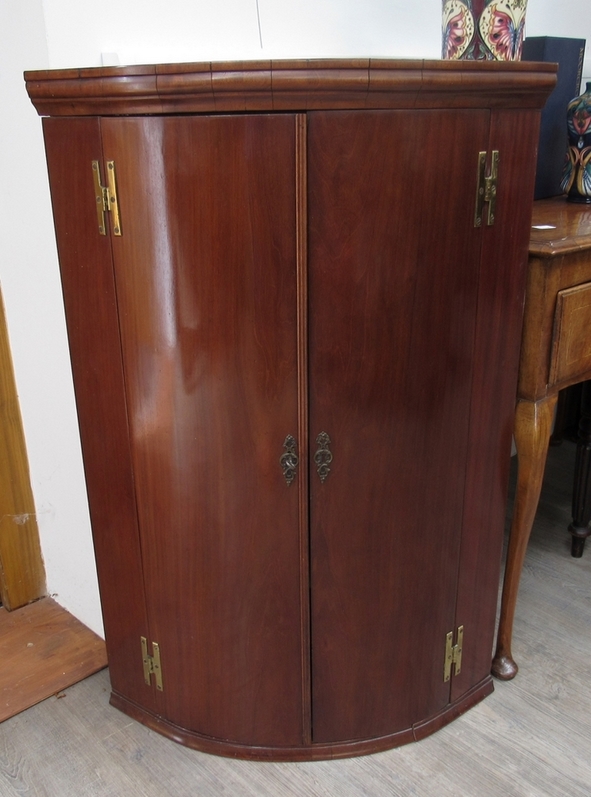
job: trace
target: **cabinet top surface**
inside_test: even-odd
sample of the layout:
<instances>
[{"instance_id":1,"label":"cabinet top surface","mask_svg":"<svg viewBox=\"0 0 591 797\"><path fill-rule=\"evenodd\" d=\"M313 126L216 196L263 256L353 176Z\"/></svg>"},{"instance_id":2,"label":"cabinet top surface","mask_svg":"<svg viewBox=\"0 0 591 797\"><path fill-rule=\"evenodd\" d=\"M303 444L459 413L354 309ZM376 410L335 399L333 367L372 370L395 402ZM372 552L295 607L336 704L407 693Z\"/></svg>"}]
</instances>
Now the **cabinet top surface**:
<instances>
[{"instance_id":1,"label":"cabinet top surface","mask_svg":"<svg viewBox=\"0 0 591 797\"><path fill-rule=\"evenodd\" d=\"M591 249L591 205L568 202L565 197L556 197L537 201L533 204L532 227L529 250L530 255L542 258L551 258L558 255L563 255Z\"/></svg>"},{"instance_id":2,"label":"cabinet top surface","mask_svg":"<svg viewBox=\"0 0 591 797\"><path fill-rule=\"evenodd\" d=\"M191 112L300 111L319 109L439 108L541 108L556 82L556 64L530 62L489 62L374 59L325 59L147 65L36 71L25 72L26 87L33 104L42 116L157 114Z\"/></svg>"}]
</instances>

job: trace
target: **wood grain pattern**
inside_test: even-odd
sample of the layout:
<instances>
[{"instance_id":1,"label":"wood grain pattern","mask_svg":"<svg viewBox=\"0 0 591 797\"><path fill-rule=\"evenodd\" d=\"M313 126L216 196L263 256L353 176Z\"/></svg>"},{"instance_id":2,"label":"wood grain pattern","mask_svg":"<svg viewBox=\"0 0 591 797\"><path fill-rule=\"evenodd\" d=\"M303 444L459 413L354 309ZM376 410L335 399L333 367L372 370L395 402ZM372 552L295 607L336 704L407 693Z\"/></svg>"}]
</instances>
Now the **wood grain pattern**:
<instances>
[{"instance_id":1,"label":"wood grain pattern","mask_svg":"<svg viewBox=\"0 0 591 797\"><path fill-rule=\"evenodd\" d=\"M279 462L287 434L298 435L295 190L295 120L292 115L111 119L101 121L105 159L116 161L123 237L112 239L134 473L151 638L160 645L164 678L170 686L158 697L161 713L179 727L237 743L292 745L302 742L302 665L298 483L287 486Z\"/></svg>"},{"instance_id":2,"label":"wood grain pattern","mask_svg":"<svg viewBox=\"0 0 591 797\"><path fill-rule=\"evenodd\" d=\"M484 228L478 300L478 314L473 353L474 364L465 499L462 526L462 545L458 577L457 620L492 640L495 626L495 605L480 598L496 588L499 582L501 559L501 530L503 526L509 471L520 341L532 208L524 198L533 195L535 172L535 151L525 143L537 139L539 120L536 112L511 110L506 112L492 111L489 150L499 150L500 161L495 224ZM481 680L490 670L490 649L466 632L464 642L465 665L452 686L452 699L474 682Z\"/></svg>"},{"instance_id":3,"label":"wood grain pattern","mask_svg":"<svg viewBox=\"0 0 591 797\"><path fill-rule=\"evenodd\" d=\"M510 680L516 675L518 668L511 651L513 625L519 580L542 486L545 464L557 395L555 394L537 402L519 401L516 408L514 434L518 460L518 473L515 500L503 586L500 621L495 654L493 660L492 671L495 676L503 680Z\"/></svg>"},{"instance_id":4,"label":"wood grain pattern","mask_svg":"<svg viewBox=\"0 0 591 797\"><path fill-rule=\"evenodd\" d=\"M203 752L230 757L262 761L304 761L347 758L352 756L369 755L420 740L444 727L485 698L493 691L492 680L489 675L483 683L476 685L458 701L426 720L418 723L413 727L374 738L341 742L317 742L310 746L269 746L261 745L256 747L217 740L180 728L162 717L155 716L143 710L138 706L116 696L112 697L111 704L120 709L133 718L173 740Z\"/></svg>"},{"instance_id":5,"label":"wood grain pattern","mask_svg":"<svg viewBox=\"0 0 591 797\"><path fill-rule=\"evenodd\" d=\"M497 648L493 663L493 673L503 679L512 679L517 672L517 664L511 653L512 630L522 564L536 508L550 436L550 424L559 389L591 377L591 371L585 371L584 365L589 364L585 354L588 347L588 327L585 323L587 288L591 275L591 219L586 207L567 202L563 197L534 202L523 329L519 369L518 400L515 422L515 435L520 469L509 551L506 565ZM586 477L580 472L574 485L578 497L586 494ZM578 551L581 541L575 531L573 549ZM569 351L578 351L571 364ZM581 452L587 448L586 440L581 440Z\"/></svg>"},{"instance_id":6,"label":"wood grain pattern","mask_svg":"<svg viewBox=\"0 0 591 797\"><path fill-rule=\"evenodd\" d=\"M9 610L15 609L39 598L45 594L45 572L42 559L33 493L31 487L26 447L14 375L3 302L0 294L0 525L0 599L4 607Z\"/></svg>"},{"instance_id":7,"label":"wood grain pattern","mask_svg":"<svg viewBox=\"0 0 591 797\"><path fill-rule=\"evenodd\" d=\"M326 107L347 108L451 107L456 108L481 107L484 90L490 107L540 108L555 83L556 64L487 62L372 59L308 60L181 64L26 72L25 76L28 92L39 114L64 115L82 115L153 114L187 112L312 110Z\"/></svg>"},{"instance_id":8,"label":"wood grain pattern","mask_svg":"<svg viewBox=\"0 0 591 797\"><path fill-rule=\"evenodd\" d=\"M311 438L326 430L333 441L331 471L324 485L311 473L313 732L315 742L363 738L403 729L439 712L449 703L449 684L442 679L446 632L455 629L455 599L470 409L471 378L481 233L473 224L474 195L464 187L474 181L478 152L487 146L488 112L386 112L310 114L309 131ZM415 157L417 140L421 142L421 158ZM442 152L449 168L439 168Z\"/></svg>"},{"instance_id":9,"label":"wood grain pattern","mask_svg":"<svg viewBox=\"0 0 591 797\"><path fill-rule=\"evenodd\" d=\"M47 119L48 152L68 318L101 581L106 600L105 627L113 651L113 704L171 737L207 751L265 759L333 757L376 751L434 731L491 692L490 662L510 429L507 421L514 395L533 164L539 104L553 81L553 69L513 65L334 60L69 71L40 77L41 108L83 117ZM115 162L123 236L98 236L89 160ZM495 230L473 226L478 153L489 148L503 150ZM140 634L160 647L164 690L145 685L136 656ZM445 636L461 624L467 628L462 674L444 679ZM305 458L294 485L287 484L279 464L287 435L297 435L297 455ZM330 477L320 482L314 460L320 432L333 440ZM172 111L207 110L207 114L167 114Z\"/></svg>"},{"instance_id":10,"label":"wood grain pattern","mask_svg":"<svg viewBox=\"0 0 591 797\"><path fill-rule=\"evenodd\" d=\"M144 686L140 637L148 635L141 553L131 458L110 238L98 233L91 162L103 156L98 119L44 119L44 132L62 282L91 520L94 530L101 529L93 535L111 670L112 688L124 690L131 698L153 707L153 691Z\"/></svg>"},{"instance_id":11,"label":"wood grain pattern","mask_svg":"<svg viewBox=\"0 0 591 797\"><path fill-rule=\"evenodd\" d=\"M408 797L415 794L424 797L547 797L588 797L591 780L591 682L589 678L591 607L591 557L573 561L569 553L569 535L564 531L569 521L574 445L568 442L550 451L540 503L527 553L515 626L515 652L521 664L521 676L511 683L498 683L493 694L444 729L420 742L376 755L330 761L283 763L241 761L204 754L179 746L108 706L110 686L107 669L66 690L64 699L50 699L3 723L0 734L0 793L5 797L33 794L43 797L111 797L118 794L128 797L194 797L218 797L225 793L234 797Z\"/></svg>"},{"instance_id":12,"label":"wood grain pattern","mask_svg":"<svg viewBox=\"0 0 591 797\"><path fill-rule=\"evenodd\" d=\"M577 250L585 250L591 248L591 213L588 208L568 201L562 196L548 199L536 201L533 206L532 223L529 250L532 257L546 257L551 258L564 253L571 254Z\"/></svg>"},{"instance_id":13,"label":"wood grain pattern","mask_svg":"<svg viewBox=\"0 0 591 797\"><path fill-rule=\"evenodd\" d=\"M559 291L556 298L556 310L554 324L550 378L552 384L569 382L582 379L591 371L591 341L587 332L591 329L591 282L583 284Z\"/></svg>"},{"instance_id":14,"label":"wood grain pattern","mask_svg":"<svg viewBox=\"0 0 591 797\"><path fill-rule=\"evenodd\" d=\"M0 607L0 659L2 663L0 670L0 723L107 666L105 642L57 604L50 598L43 599L11 613Z\"/></svg>"},{"instance_id":15,"label":"wood grain pattern","mask_svg":"<svg viewBox=\"0 0 591 797\"><path fill-rule=\"evenodd\" d=\"M553 376L553 364L552 359L558 338L554 326L557 297L561 290L566 290L585 284L590 278L589 251L591 247L591 215L586 208L559 197L534 202L530 243L530 258L526 291L527 301L524 318L518 390L520 397L534 401L546 395L549 389L558 390L576 382L581 378L581 372L566 375L564 379Z\"/></svg>"},{"instance_id":16,"label":"wood grain pattern","mask_svg":"<svg viewBox=\"0 0 591 797\"><path fill-rule=\"evenodd\" d=\"M309 471L310 459L309 436L309 398L308 283L308 173L307 116L299 113L295 118L296 128L295 151L296 209L296 259L297 299L298 436L300 442L298 487L299 493L300 582L302 661L302 724L304 745L312 744L312 709L310 659L310 599L309 584L310 562L309 537Z\"/></svg>"}]
</instances>

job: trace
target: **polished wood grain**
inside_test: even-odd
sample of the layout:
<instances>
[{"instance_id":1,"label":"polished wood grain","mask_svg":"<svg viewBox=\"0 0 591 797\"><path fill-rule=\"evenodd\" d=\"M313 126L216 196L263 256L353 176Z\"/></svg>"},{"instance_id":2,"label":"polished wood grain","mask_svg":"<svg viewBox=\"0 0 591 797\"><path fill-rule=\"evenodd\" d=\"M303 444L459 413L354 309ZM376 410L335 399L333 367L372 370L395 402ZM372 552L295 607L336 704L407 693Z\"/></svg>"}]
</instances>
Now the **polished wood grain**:
<instances>
[{"instance_id":1,"label":"polished wood grain","mask_svg":"<svg viewBox=\"0 0 591 797\"><path fill-rule=\"evenodd\" d=\"M0 490L0 601L6 609L13 610L46 595L45 574L40 545L36 513L30 478L26 447L14 374L3 302L0 295L0 482L2 486Z\"/></svg>"},{"instance_id":2,"label":"polished wood grain","mask_svg":"<svg viewBox=\"0 0 591 797\"><path fill-rule=\"evenodd\" d=\"M5 797L20 797L33 794L40 797L169 797L221 797L336 797L500 797L588 797L591 780L591 681L589 677L591 609L591 557L575 560L570 557L566 527L569 521L574 445L567 441L550 451L540 504L527 552L515 628L515 647L524 675L511 683L497 683L494 693L446 727L422 742L373 755L327 761L284 763L242 761L199 753L174 743L108 706L109 680L107 669L68 689L62 699L52 698L5 722L0 730L0 793Z\"/></svg>"},{"instance_id":3,"label":"polished wood grain","mask_svg":"<svg viewBox=\"0 0 591 797\"><path fill-rule=\"evenodd\" d=\"M44 131L64 300L90 511L113 688L125 692L130 698L154 709L153 691L144 685L140 636L147 636L149 628L145 605L143 572L131 454L110 238L98 234L91 162L102 157L99 120L95 119L44 119Z\"/></svg>"},{"instance_id":4,"label":"polished wood grain","mask_svg":"<svg viewBox=\"0 0 591 797\"><path fill-rule=\"evenodd\" d=\"M231 741L219 740L193 733L170 722L165 718L150 713L113 692L110 704L123 711L134 719L172 740L200 751L233 758L265 762L292 762L333 760L378 753L423 739L444 727L475 706L494 690L489 676L484 683L477 685L452 705L410 728L374 738L331 743L318 742L313 744L292 746L238 744Z\"/></svg>"},{"instance_id":5,"label":"polished wood grain","mask_svg":"<svg viewBox=\"0 0 591 797\"><path fill-rule=\"evenodd\" d=\"M566 387L579 379L553 379L551 375L552 355L558 340L555 334L555 323L556 299L560 291L583 285L589 281L589 251L591 247L591 212L586 208L559 198L536 201L534 205L530 243L530 262L526 287L527 306L524 318L522 352L519 369L518 396L531 400L544 396L551 390Z\"/></svg>"},{"instance_id":6,"label":"polished wood grain","mask_svg":"<svg viewBox=\"0 0 591 797\"><path fill-rule=\"evenodd\" d=\"M465 485L481 233L473 224L474 196L464 188L474 180L478 152L487 146L489 120L486 111L311 113L309 122L310 298L310 443L322 430L330 434L334 459L325 484L311 472L313 737L316 742L372 737L407 728L441 711L450 701L450 684L443 681L445 634L455 629L457 573ZM449 168L439 168L443 151ZM421 157L416 157L417 141L421 142Z\"/></svg>"},{"instance_id":7,"label":"polished wood grain","mask_svg":"<svg viewBox=\"0 0 591 797\"><path fill-rule=\"evenodd\" d=\"M482 257L478 294L478 314L473 353L474 364L464 512L462 523L462 544L458 577L458 623L478 629L483 638L494 639L496 605L480 597L495 591L499 582L501 554L501 538L495 531L503 527L509 468L515 401L515 386L518 374L520 336L527 269L531 206L524 198L533 194L535 175L535 159L527 142L538 137L538 116L530 111L493 111L488 148L499 152L499 175L494 226L484 226ZM491 649L465 631L464 640L465 661L461 673L452 686L452 698L489 673Z\"/></svg>"},{"instance_id":8,"label":"polished wood grain","mask_svg":"<svg viewBox=\"0 0 591 797\"><path fill-rule=\"evenodd\" d=\"M231 62L114 67L27 72L25 76L28 93L40 115L149 114L187 112L312 110L326 108L402 108L406 107L455 108L482 107L484 91L488 107L540 108L556 80L556 65L525 62L488 62L373 59L300 60Z\"/></svg>"},{"instance_id":9,"label":"polished wood grain","mask_svg":"<svg viewBox=\"0 0 591 797\"><path fill-rule=\"evenodd\" d=\"M0 608L0 657L2 664L0 671L0 722L63 690L103 668L107 665L105 642L50 598L46 597L10 613L4 608Z\"/></svg>"},{"instance_id":10,"label":"polished wood grain","mask_svg":"<svg viewBox=\"0 0 591 797\"><path fill-rule=\"evenodd\" d=\"M504 582L499 630L492 671L499 679L510 680L517 674L518 667L512 654L512 632L521 572L540 492L551 431L551 423L559 390L591 377L591 362L587 354L589 344L587 300L589 282L591 278L591 214L589 210L559 197L534 203L530 243L526 298L518 383L518 399L515 423L515 438L519 465L518 484ZM585 532L579 529L575 534L574 545L578 544L580 535Z\"/></svg>"},{"instance_id":11,"label":"polished wood grain","mask_svg":"<svg viewBox=\"0 0 591 797\"><path fill-rule=\"evenodd\" d=\"M280 760L342 757L386 749L433 733L491 692L490 655L502 532L510 406L514 397L522 296L538 110L554 79L552 68L358 60L144 67L37 74L38 109L56 113L45 125L69 329L110 653L114 659L112 703L137 719L184 744L223 755ZM122 235L98 235L90 160L115 161ZM474 227L478 152L502 149L496 228ZM137 652L140 634L160 647L164 690L145 684ZM461 672L444 681L445 638L463 624L466 642ZM295 437L300 464L293 484L287 484L280 465L287 434ZM316 458L321 432L330 436L333 458L327 478L320 482Z\"/></svg>"},{"instance_id":12,"label":"polished wood grain","mask_svg":"<svg viewBox=\"0 0 591 797\"><path fill-rule=\"evenodd\" d=\"M541 258L552 258L564 253L571 255L578 251L583 252L591 247L591 210L583 205L567 201L563 196L537 201L533 204L532 221L532 227L530 235L529 252L532 257Z\"/></svg>"},{"instance_id":13,"label":"polished wood grain","mask_svg":"<svg viewBox=\"0 0 591 797\"><path fill-rule=\"evenodd\" d=\"M295 160L296 240L297 326L298 439L300 443L298 488L299 494L300 578L300 590L302 657L301 667L302 683L302 724L304 745L309 746L312 742L310 648L310 597L309 582L310 562L309 539L309 466L310 460L309 437L309 412L308 303L308 171L307 118L305 114L297 114L296 119Z\"/></svg>"},{"instance_id":14,"label":"polished wood grain","mask_svg":"<svg viewBox=\"0 0 591 797\"><path fill-rule=\"evenodd\" d=\"M123 235L112 240L143 568L152 639L160 645L165 686L157 710L178 726L214 738L255 745L302 744L302 643L300 635L299 500L297 482L288 486L279 463L287 434L298 437L295 172L296 119L289 115L233 116L219 117L108 119L101 121L105 160L115 160Z\"/></svg>"},{"instance_id":15,"label":"polished wood grain","mask_svg":"<svg viewBox=\"0 0 591 797\"><path fill-rule=\"evenodd\" d=\"M554 324L552 362L550 377L551 383L578 381L591 371L591 342L588 332L591 327L591 281L577 286L558 291Z\"/></svg>"},{"instance_id":16,"label":"polished wood grain","mask_svg":"<svg viewBox=\"0 0 591 797\"><path fill-rule=\"evenodd\" d=\"M519 466L512 529L507 556L497 644L492 670L494 675L503 680L511 680L516 674L518 669L512 654L512 633L518 584L539 499L557 395L553 395L537 402L519 401L516 408L514 434Z\"/></svg>"}]
</instances>

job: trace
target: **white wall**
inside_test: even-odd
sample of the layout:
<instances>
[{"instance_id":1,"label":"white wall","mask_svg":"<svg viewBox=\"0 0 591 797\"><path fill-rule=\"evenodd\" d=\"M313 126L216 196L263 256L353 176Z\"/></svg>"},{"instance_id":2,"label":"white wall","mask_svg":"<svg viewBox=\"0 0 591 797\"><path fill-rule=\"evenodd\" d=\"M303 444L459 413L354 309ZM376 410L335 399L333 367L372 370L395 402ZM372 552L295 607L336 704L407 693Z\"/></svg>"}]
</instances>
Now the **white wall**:
<instances>
[{"instance_id":1,"label":"white wall","mask_svg":"<svg viewBox=\"0 0 591 797\"><path fill-rule=\"evenodd\" d=\"M24 426L33 488L49 591L74 614L98 632L102 629L70 371L44 157L39 119L25 93L22 72L29 68L47 68L49 62L45 27L41 0L1 0L0 9L0 273Z\"/></svg>"},{"instance_id":2,"label":"white wall","mask_svg":"<svg viewBox=\"0 0 591 797\"><path fill-rule=\"evenodd\" d=\"M591 4L590 0L538 0L529 0L527 13L526 36L553 36L586 39L586 48L583 72L583 81L591 79Z\"/></svg>"},{"instance_id":3,"label":"white wall","mask_svg":"<svg viewBox=\"0 0 591 797\"><path fill-rule=\"evenodd\" d=\"M440 57L440 0L419 0L415 4L402 0L257 0L235 0L141 0L101 0L100 14L96 14L94 4L73 0L44 0L51 66L62 67L100 64L100 52L118 52L122 64L253 58L355 56L370 55Z\"/></svg>"},{"instance_id":4,"label":"white wall","mask_svg":"<svg viewBox=\"0 0 591 797\"><path fill-rule=\"evenodd\" d=\"M242 58L365 56L436 57L440 56L440 0L275 0L201 0L101 0L100 6L85 0L0 0L0 176L0 280L4 294L49 590L63 606L100 634L102 628L84 484L43 153L40 122L26 96L21 73L26 69L100 65L102 53L117 53L122 64ZM557 35L587 38L589 45L584 74L591 75L591 17L588 0L529 0L527 35Z\"/></svg>"}]
</instances>

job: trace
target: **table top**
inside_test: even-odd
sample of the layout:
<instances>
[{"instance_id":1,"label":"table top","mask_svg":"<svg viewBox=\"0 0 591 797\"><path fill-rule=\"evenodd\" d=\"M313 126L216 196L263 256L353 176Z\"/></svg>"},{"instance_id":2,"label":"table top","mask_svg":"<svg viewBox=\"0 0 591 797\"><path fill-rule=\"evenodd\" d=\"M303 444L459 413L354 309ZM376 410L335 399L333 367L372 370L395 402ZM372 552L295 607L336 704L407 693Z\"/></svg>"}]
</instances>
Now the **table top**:
<instances>
[{"instance_id":1,"label":"table top","mask_svg":"<svg viewBox=\"0 0 591 797\"><path fill-rule=\"evenodd\" d=\"M586 249L591 249L591 204L584 204L567 201L565 197L556 197L548 199L534 201L533 205L532 228L529 250L531 256L546 258L570 253Z\"/></svg>"}]
</instances>

